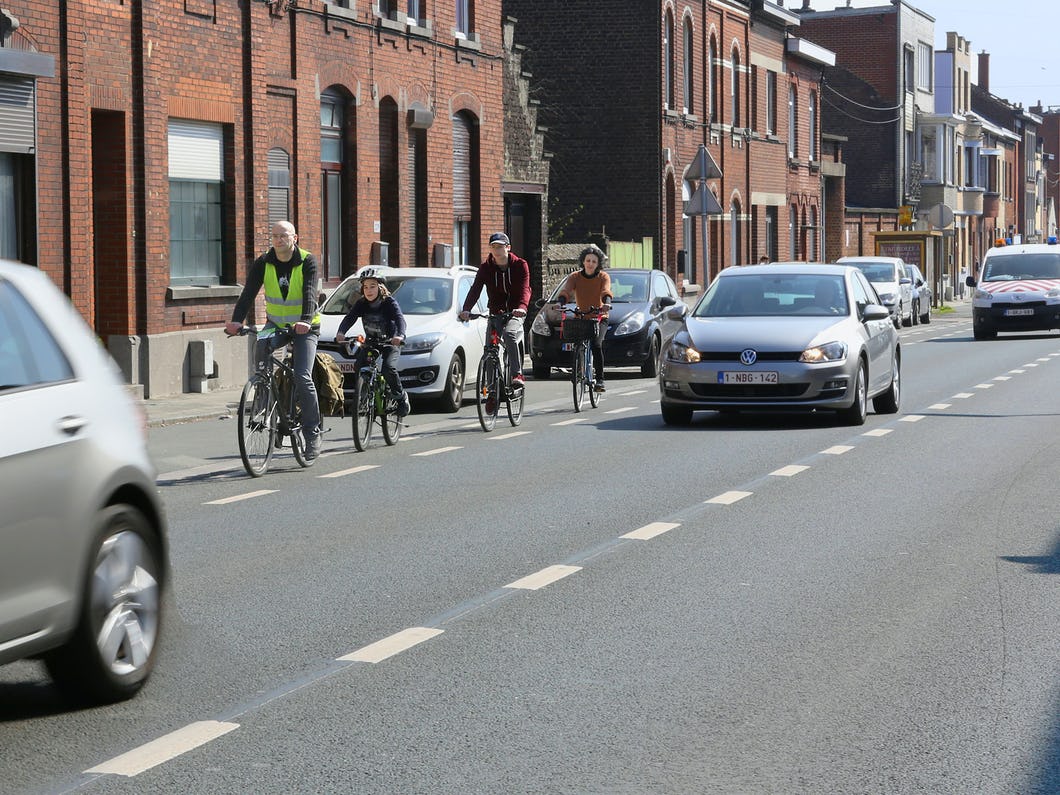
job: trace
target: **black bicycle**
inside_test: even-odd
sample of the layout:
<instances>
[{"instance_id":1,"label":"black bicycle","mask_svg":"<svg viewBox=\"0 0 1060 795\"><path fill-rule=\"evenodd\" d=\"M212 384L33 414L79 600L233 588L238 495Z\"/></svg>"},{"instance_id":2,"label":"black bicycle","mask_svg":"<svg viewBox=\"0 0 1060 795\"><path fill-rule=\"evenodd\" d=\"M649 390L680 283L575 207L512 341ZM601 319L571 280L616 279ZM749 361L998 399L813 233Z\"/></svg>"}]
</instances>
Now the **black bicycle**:
<instances>
[{"instance_id":1,"label":"black bicycle","mask_svg":"<svg viewBox=\"0 0 1060 795\"><path fill-rule=\"evenodd\" d=\"M292 453L301 467L311 467L315 460L307 457L305 440L300 423L300 412L296 395L293 356L288 346L294 334L293 329L276 329L276 333L283 342L260 363L243 388L238 409L238 439L241 458L245 469L251 477L260 477L268 470L273 453L284 435L290 435ZM257 329L243 326L236 336L257 335Z\"/></svg>"},{"instance_id":2,"label":"black bicycle","mask_svg":"<svg viewBox=\"0 0 1060 795\"><path fill-rule=\"evenodd\" d=\"M369 447L377 419L382 428L383 438L388 446L398 443L402 427L402 421L398 412L400 403L398 397L388 387L382 373L382 346L390 343L388 339L376 337L359 336L345 343L348 357L353 360L360 355L365 359L358 371L354 392L353 435L356 450L363 452Z\"/></svg>"},{"instance_id":3,"label":"black bicycle","mask_svg":"<svg viewBox=\"0 0 1060 795\"><path fill-rule=\"evenodd\" d=\"M489 323L486 341L478 369L476 384L476 395L478 415L481 426L485 432L490 432L495 426L502 402L506 405L508 419L512 426L518 426L522 417L525 389L522 385L510 385L507 362L498 328L506 325L513 316L511 312L492 315L468 314L469 319L487 318L492 317L494 322Z\"/></svg>"},{"instance_id":4,"label":"black bicycle","mask_svg":"<svg viewBox=\"0 0 1060 795\"><path fill-rule=\"evenodd\" d=\"M595 308L583 312L573 307L562 307L560 334L564 350L570 349L572 353L572 364L571 368L574 408L576 412L581 412L587 392L592 408L598 407L601 395L596 389L595 373L592 361L591 342L598 337L600 322L604 322L600 310Z\"/></svg>"}]
</instances>

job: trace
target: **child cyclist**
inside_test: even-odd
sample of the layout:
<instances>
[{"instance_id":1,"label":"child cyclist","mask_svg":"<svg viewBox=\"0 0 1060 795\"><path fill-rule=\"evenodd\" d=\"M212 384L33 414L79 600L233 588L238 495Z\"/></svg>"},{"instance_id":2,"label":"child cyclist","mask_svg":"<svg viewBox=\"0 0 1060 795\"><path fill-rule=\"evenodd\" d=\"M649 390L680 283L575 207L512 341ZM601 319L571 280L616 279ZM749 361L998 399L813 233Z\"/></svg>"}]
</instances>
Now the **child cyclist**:
<instances>
[{"instance_id":1,"label":"child cyclist","mask_svg":"<svg viewBox=\"0 0 1060 795\"><path fill-rule=\"evenodd\" d=\"M581 269L570 274L563 284L557 297L560 310L564 309L566 302L572 298L580 311L585 312L594 309L602 309L598 336L591 341L591 347L596 387L597 392L605 392L603 364L603 340L607 330L607 312L610 308L612 297L610 276L604 269L605 254L597 245L590 245L580 252Z\"/></svg>"},{"instance_id":2,"label":"child cyclist","mask_svg":"<svg viewBox=\"0 0 1060 795\"><path fill-rule=\"evenodd\" d=\"M360 275L361 296L340 323L335 341L341 343L346 341L345 333L357 320L361 318L366 335L389 340L389 344L381 345L382 365L382 374L388 386L399 401L398 415L404 417L410 412L410 403L407 392L403 389L397 371L401 345L405 340L406 324L400 307L387 289L385 275L374 269L368 269Z\"/></svg>"}]
</instances>

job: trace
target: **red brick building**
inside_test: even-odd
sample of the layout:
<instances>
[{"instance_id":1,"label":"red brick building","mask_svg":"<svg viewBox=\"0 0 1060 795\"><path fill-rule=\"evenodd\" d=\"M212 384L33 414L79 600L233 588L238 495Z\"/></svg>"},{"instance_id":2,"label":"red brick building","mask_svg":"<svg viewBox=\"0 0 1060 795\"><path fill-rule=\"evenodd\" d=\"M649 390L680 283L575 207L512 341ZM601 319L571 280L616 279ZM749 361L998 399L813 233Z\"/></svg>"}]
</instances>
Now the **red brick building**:
<instances>
[{"instance_id":1,"label":"red brick building","mask_svg":"<svg viewBox=\"0 0 1060 795\"><path fill-rule=\"evenodd\" d=\"M39 61L26 67L35 78L36 128L31 168L22 167L23 185L15 197L14 216L36 220L21 227L17 255L46 271L67 293L115 355L129 379L149 396L184 391L195 378L191 349L214 351L205 359L209 384L237 384L246 377L246 348L220 334L250 261L267 247L271 222L289 218L298 228L301 246L317 254L326 287L371 260L406 266L480 261L484 235L504 225L503 49L500 0L456 0L452 3L280 0L237 3L191 0L150 4L95 0L59 4L16 0L9 13L18 19L16 35L25 50L54 60L52 75Z\"/></svg>"}]
</instances>

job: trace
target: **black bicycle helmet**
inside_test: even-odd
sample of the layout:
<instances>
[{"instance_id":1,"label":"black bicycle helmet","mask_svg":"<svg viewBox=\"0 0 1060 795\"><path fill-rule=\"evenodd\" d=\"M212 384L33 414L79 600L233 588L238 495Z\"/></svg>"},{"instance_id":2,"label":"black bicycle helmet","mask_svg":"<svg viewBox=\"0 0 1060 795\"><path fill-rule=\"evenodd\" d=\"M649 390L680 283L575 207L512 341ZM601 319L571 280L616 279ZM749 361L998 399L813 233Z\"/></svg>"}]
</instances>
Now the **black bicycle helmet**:
<instances>
[{"instance_id":1,"label":"black bicycle helmet","mask_svg":"<svg viewBox=\"0 0 1060 795\"><path fill-rule=\"evenodd\" d=\"M387 286L386 278L383 272L375 268L368 268L359 275L359 280L362 285L366 280L371 279L377 281L382 286Z\"/></svg>"}]
</instances>

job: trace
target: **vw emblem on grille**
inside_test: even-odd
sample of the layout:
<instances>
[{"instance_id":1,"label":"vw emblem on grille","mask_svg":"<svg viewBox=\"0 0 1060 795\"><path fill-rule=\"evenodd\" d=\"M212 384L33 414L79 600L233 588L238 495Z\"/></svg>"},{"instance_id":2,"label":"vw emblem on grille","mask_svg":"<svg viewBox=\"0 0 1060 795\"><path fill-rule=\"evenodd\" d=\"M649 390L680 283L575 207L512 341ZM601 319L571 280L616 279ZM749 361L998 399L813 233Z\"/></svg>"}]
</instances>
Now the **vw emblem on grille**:
<instances>
[{"instance_id":1,"label":"vw emblem on grille","mask_svg":"<svg viewBox=\"0 0 1060 795\"><path fill-rule=\"evenodd\" d=\"M757 352L753 349L746 349L740 353L740 360L743 365L748 366L753 365L757 359Z\"/></svg>"}]
</instances>

